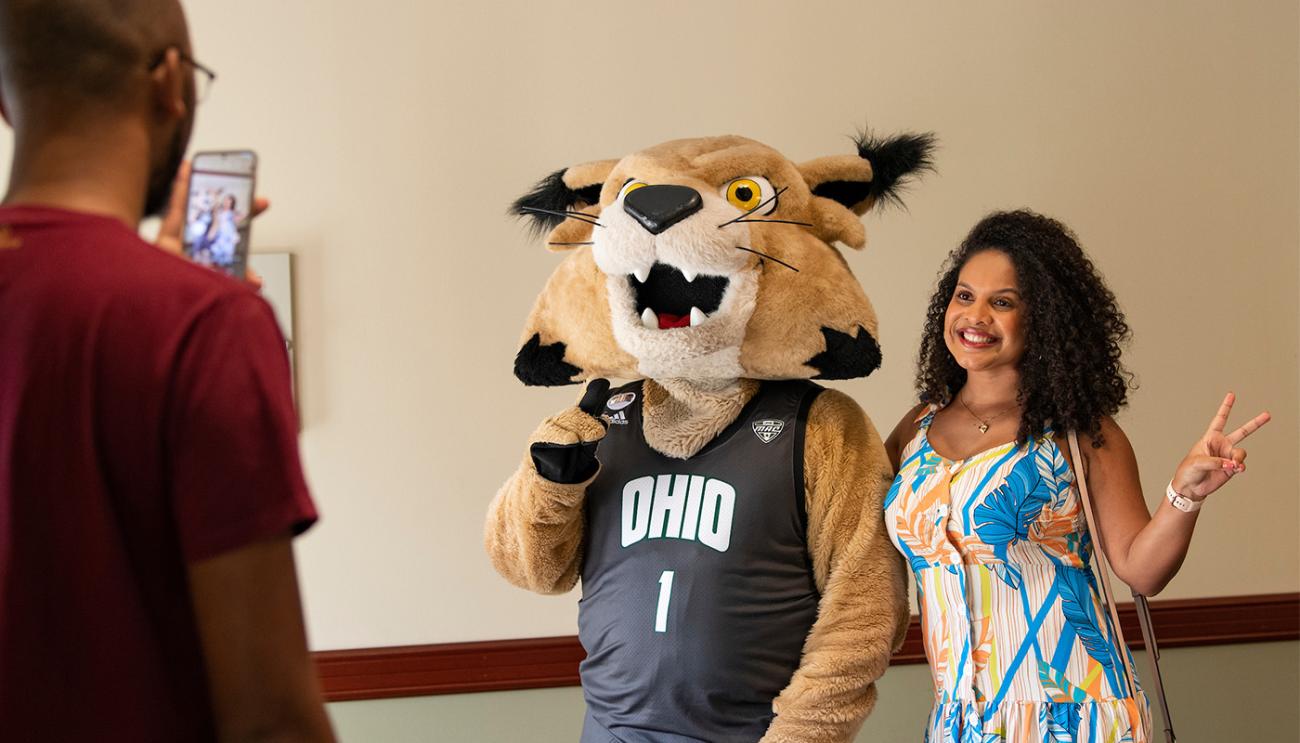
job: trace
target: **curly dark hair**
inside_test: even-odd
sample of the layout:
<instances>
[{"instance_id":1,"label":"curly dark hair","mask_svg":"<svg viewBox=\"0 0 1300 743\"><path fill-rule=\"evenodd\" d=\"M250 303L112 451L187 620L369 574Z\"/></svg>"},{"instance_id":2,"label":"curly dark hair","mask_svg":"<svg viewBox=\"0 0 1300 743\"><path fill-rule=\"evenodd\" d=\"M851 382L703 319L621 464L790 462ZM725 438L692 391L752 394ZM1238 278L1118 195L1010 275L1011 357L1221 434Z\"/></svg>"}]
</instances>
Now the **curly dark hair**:
<instances>
[{"instance_id":1,"label":"curly dark hair","mask_svg":"<svg viewBox=\"0 0 1300 743\"><path fill-rule=\"evenodd\" d=\"M1069 228L1055 220L1028 210L991 213L976 224L964 241L949 255L929 305L918 360L916 386L922 400L947 405L966 382L966 371L960 367L946 347L944 321L961 269L973 254L992 249L1006 254L1012 262L1024 301L1026 344L1019 366L1020 378L1017 399L1023 410L1017 441L1023 442L1043 436L1049 421L1057 431L1075 430L1092 438L1094 447L1103 444L1100 428L1103 416L1113 415L1126 404L1128 391L1136 388L1132 375L1121 364L1121 347L1131 336L1130 329L1113 295Z\"/></svg>"}]
</instances>

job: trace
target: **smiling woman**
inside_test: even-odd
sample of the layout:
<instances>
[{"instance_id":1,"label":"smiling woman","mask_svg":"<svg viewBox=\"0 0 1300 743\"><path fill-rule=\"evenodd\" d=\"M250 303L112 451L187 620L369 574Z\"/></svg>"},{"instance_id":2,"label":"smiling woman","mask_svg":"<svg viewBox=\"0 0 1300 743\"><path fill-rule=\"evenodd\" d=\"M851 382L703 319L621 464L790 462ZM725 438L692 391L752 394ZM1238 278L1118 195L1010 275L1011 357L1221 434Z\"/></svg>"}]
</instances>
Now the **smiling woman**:
<instances>
[{"instance_id":1,"label":"smiling woman","mask_svg":"<svg viewBox=\"0 0 1300 743\"><path fill-rule=\"evenodd\" d=\"M1024 210L992 214L980 222L951 257L930 303L916 382L924 402L904 416L885 445L898 476L885 501L885 521L893 540L913 569L922 608L922 622L937 700L928 724L927 740L978 739L990 743L1116 739L1148 741L1151 728L1146 696L1132 677L1132 661L1110 614L1104 608L1090 564L1099 545L1119 576L1140 593L1157 593L1176 573L1186 554L1201 501L1245 469L1245 451L1237 445L1270 419L1267 412L1225 435L1232 395L1172 476L1168 498L1152 517L1145 508L1132 447L1112 417L1125 404L1129 383L1119 355L1129 329L1113 296L1069 229L1055 220ZM1100 529L1094 533L1086 492L1092 490ZM1091 442L1082 457L1073 436ZM1074 459L1064 455L1066 439L1074 448Z\"/></svg>"},{"instance_id":2,"label":"smiling woman","mask_svg":"<svg viewBox=\"0 0 1300 743\"><path fill-rule=\"evenodd\" d=\"M1133 379L1121 363L1122 346L1130 337L1130 329L1115 298L1067 227L1027 211L994 214L979 223L951 256L928 308L921 346L916 385L923 399L946 405L961 389L971 369L1012 368L1020 376L1015 400L977 401L994 408L1011 401L1023 407L1015 437L1024 440L1042 431L1051 419L1059 430L1075 429L1100 439L1102 416L1115 415L1125 403ZM977 402L958 397L965 404L978 406Z\"/></svg>"}]
</instances>

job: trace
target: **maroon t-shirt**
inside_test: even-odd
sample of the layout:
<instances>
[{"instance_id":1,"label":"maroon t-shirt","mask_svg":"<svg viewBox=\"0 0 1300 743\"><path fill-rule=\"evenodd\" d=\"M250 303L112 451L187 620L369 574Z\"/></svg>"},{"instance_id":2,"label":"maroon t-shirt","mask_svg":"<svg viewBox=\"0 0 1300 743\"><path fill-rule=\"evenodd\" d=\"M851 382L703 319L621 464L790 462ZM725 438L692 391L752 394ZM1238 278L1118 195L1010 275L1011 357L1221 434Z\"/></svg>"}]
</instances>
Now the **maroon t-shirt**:
<instances>
[{"instance_id":1,"label":"maroon t-shirt","mask_svg":"<svg viewBox=\"0 0 1300 743\"><path fill-rule=\"evenodd\" d=\"M8 741L203 741L212 739L212 711L187 580L186 566L261 540L301 533L317 518L302 475L285 345L270 308L255 292L237 282L149 246L119 221L44 207L0 207L0 739Z\"/></svg>"}]
</instances>

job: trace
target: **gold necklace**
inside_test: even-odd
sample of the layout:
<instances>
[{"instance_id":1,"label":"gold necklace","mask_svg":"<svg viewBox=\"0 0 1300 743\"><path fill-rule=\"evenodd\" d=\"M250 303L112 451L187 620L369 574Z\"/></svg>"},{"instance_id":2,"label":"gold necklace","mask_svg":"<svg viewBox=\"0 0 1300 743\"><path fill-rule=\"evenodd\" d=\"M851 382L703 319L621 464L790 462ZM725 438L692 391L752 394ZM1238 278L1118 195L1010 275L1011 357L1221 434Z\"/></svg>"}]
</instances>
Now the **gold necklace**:
<instances>
[{"instance_id":1,"label":"gold necklace","mask_svg":"<svg viewBox=\"0 0 1300 743\"><path fill-rule=\"evenodd\" d=\"M965 402L963 397L959 392L958 399L967 411L978 423L978 428L981 434L986 433L990 426L990 423L1015 408L1019 407L1019 403L1017 402L1006 408L995 415L987 419L981 419Z\"/></svg>"}]
</instances>

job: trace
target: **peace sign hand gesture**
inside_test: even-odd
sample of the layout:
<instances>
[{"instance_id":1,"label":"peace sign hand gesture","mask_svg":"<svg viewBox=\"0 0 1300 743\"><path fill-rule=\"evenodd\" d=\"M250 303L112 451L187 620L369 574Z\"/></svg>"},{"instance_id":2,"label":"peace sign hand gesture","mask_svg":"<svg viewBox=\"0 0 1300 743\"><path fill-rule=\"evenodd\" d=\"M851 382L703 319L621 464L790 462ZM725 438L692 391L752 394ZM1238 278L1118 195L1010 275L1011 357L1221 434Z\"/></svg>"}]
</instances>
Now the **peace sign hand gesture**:
<instances>
[{"instance_id":1,"label":"peace sign hand gesture","mask_svg":"<svg viewBox=\"0 0 1300 743\"><path fill-rule=\"evenodd\" d=\"M1268 412L1263 412L1230 433L1225 434L1224 430L1236 396L1232 392L1228 393L1205 433L1179 465L1173 478L1172 485L1176 492L1195 501L1200 501L1216 491L1235 475L1245 471L1246 451L1238 446L1241 442L1268 422L1272 418Z\"/></svg>"}]
</instances>

